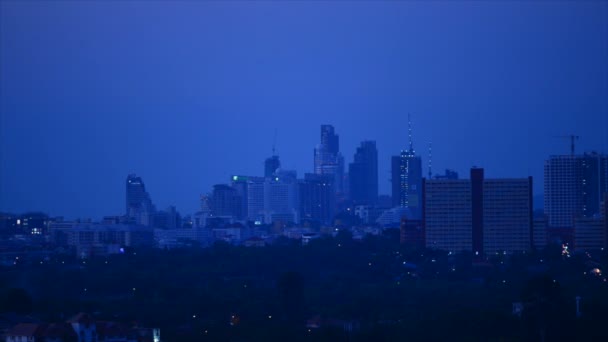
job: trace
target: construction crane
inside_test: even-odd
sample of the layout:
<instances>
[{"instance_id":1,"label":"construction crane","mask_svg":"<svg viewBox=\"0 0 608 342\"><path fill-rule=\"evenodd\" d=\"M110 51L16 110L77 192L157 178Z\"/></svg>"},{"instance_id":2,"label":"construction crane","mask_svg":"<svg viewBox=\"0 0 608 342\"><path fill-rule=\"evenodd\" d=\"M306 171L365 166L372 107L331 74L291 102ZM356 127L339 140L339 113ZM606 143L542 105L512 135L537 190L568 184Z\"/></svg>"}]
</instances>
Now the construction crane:
<instances>
[{"instance_id":1,"label":"construction crane","mask_svg":"<svg viewBox=\"0 0 608 342\"><path fill-rule=\"evenodd\" d=\"M570 141L570 149L571 155L574 155L575 153L575 141L579 139L579 137L578 135L570 134L572 135L556 136L554 137L557 138L562 138L569 139Z\"/></svg>"}]
</instances>

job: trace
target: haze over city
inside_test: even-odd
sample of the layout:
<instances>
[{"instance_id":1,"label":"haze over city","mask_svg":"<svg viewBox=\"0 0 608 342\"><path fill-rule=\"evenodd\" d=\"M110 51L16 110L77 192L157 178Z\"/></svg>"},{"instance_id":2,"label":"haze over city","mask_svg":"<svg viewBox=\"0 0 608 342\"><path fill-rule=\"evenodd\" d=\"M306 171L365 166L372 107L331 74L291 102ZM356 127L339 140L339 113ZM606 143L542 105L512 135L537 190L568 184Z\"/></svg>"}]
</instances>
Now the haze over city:
<instances>
[{"instance_id":1,"label":"haze over city","mask_svg":"<svg viewBox=\"0 0 608 342\"><path fill-rule=\"evenodd\" d=\"M159 208L174 205L184 214L199 210L199 195L210 192L213 184L227 183L232 174L262 175L264 159L271 155L275 129L277 152L284 168L297 170L300 177L313 169L313 153L320 124L332 124L340 138L340 149L348 165L361 140L377 141L380 194L390 194L390 157L407 147L407 115L411 113L416 153L422 156L425 175L428 143L433 143L433 171L437 174L450 167L466 177L471 166L483 166L490 177L534 177L534 194L542 194L543 161L551 154L569 154L569 140L555 136L577 134L576 151L608 151L608 5L604 2L412 2L176 2L66 2L1 1L0 10L0 210L18 212L37 210L72 218L95 218L124 212L124 179L129 172L140 174Z\"/></svg>"},{"instance_id":2,"label":"haze over city","mask_svg":"<svg viewBox=\"0 0 608 342\"><path fill-rule=\"evenodd\" d=\"M338 0L306 1L206 1L0 0L0 341L13 342L394 341L608 341L608 77L608 1L409 1Z\"/></svg>"}]
</instances>

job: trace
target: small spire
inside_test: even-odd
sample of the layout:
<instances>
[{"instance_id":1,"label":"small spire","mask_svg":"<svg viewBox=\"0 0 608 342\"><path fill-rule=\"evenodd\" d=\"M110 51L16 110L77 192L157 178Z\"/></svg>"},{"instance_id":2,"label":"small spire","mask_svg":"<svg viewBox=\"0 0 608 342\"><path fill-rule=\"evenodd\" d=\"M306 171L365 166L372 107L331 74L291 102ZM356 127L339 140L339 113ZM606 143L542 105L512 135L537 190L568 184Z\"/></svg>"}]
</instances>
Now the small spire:
<instances>
[{"instance_id":1,"label":"small spire","mask_svg":"<svg viewBox=\"0 0 608 342\"><path fill-rule=\"evenodd\" d=\"M428 178L429 180L432 179L432 142L429 142L428 147L429 147L428 154L429 152L428 163Z\"/></svg>"},{"instance_id":2,"label":"small spire","mask_svg":"<svg viewBox=\"0 0 608 342\"><path fill-rule=\"evenodd\" d=\"M409 149L412 154L414 152L413 147L412 131L411 120L411 116L408 112L408 126L409 144Z\"/></svg>"}]
</instances>

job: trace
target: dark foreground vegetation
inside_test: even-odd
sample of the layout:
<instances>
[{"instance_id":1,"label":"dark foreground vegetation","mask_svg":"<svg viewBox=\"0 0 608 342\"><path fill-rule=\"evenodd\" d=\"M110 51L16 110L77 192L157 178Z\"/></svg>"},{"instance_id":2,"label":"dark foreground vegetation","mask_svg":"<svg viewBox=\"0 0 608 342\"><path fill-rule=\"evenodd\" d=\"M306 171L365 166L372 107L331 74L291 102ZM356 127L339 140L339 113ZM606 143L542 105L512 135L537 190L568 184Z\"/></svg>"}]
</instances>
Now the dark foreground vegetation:
<instances>
[{"instance_id":1,"label":"dark foreground vegetation","mask_svg":"<svg viewBox=\"0 0 608 342\"><path fill-rule=\"evenodd\" d=\"M470 255L449 255L443 252L412 249L398 245L398 232L389 230L382 235L354 242L348 233L340 233L337 237L314 240L307 247L286 238L268 247L238 247L220 243L205 249L195 248L168 250L127 250L124 254L83 260L58 255L41 260L27 255L15 260L16 265L2 265L0 281L0 311L34 315L45 322L61 321L78 312L88 312L101 319L129 322L137 321L146 326L161 328L162 341L261 341L265 340L390 341L555 341L559 340L608 341L608 332L604 324L608 316L608 284L601 272L606 269L608 258L605 252L564 255L559 247L550 247L543 251L510 256L497 255L479 262ZM523 313L519 316L512 313L513 302L522 302ZM579 318L576 309L576 296L581 296Z\"/></svg>"}]
</instances>

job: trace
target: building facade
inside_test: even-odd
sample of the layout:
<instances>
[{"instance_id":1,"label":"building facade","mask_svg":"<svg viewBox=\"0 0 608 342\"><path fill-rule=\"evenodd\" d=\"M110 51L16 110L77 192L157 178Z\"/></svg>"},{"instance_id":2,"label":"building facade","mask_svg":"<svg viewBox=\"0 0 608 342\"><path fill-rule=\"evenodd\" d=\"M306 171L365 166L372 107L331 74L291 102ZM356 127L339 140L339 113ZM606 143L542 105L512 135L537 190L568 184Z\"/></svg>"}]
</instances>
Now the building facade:
<instances>
[{"instance_id":1,"label":"building facade","mask_svg":"<svg viewBox=\"0 0 608 342\"><path fill-rule=\"evenodd\" d=\"M314 150L314 173L320 175L330 175L334 178L332 181L335 193L343 193L344 191L343 181L344 177L344 159L339 150L339 137L335 132L333 125L321 125L320 143Z\"/></svg>"},{"instance_id":2,"label":"building facade","mask_svg":"<svg viewBox=\"0 0 608 342\"><path fill-rule=\"evenodd\" d=\"M425 205L424 209L425 237L427 247L455 252L469 251L478 255L527 251L531 249L533 239L532 178L512 179L484 179L484 169L474 167L471 171L471 178L467 180L453 180L443 179L425 180Z\"/></svg>"},{"instance_id":3,"label":"building facade","mask_svg":"<svg viewBox=\"0 0 608 342\"><path fill-rule=\"evenodd\" d=\"M409 149L401 151L400 155L391 157L391 179L392 201L393 207L401 207L408 208L411 216L409 219L421 220L422 216L422 184L423 180L422 175L422 162L420 156L416 155L413 145L411 123L409 123Z\"/></svg>"},{"instance_id":4,"label":"building facade","mask_svg":"<svg viewBox=\"0 0 608 342\"><path fill-rule=\"evenodd\" d=\"M505 251L510 252L529 251L532 247L533 236L532 201L532 178L524 179L488 179L483 181L483 251L487 254L501 253Z\"/></svg>"},{"instance_id":5,"label":"building facade","mask_svg":"<svg viewBox=\"0 0 608 342\"><path fill-rule=\"evenodd\" d=\"M212 194L210 198L210 208L212 216L227 216L235 218L241 217L242 200L235 188L226 184L218 184L214 185Z\"/></svg>"},{"instance_id":6,"label":"building facade","mask_svg":"<svg viewBox=\"0 0 608 342\"><path fill-rule=\"evenodd\" d=\"M306 174L304 179L299 181L298 187L299 191L299 201L300 219L318 222L322 224L330 224L335 214L335 198L333 182L334 178L330 175Z\"/></svg>"},{"instance_id":7,"label":"building facade","mask_svg":"<svg viewBox=\"0 0 608 342\"><path fill-rule=\"evenodd\" d=\"M376 203L378 196L378 154L375 141L363 141L356 151L353 162L349 166L349 185L350 197L353 202L358 205L362 204L373 205Z\"/></svg>"},{"instance_id":8,"label":"building facade","mask_svg":"<svg viewBox=\"0 0 608 342\"><path fill-rule=\"evenodd\" d=\"M273 155L265 160L264 167L264 177L268 178L274 176L276 171L281 167L281 165L279 157L275 155Z\"/></svg>"},{"instance_id":9,"label":"building facade","mask_svg":"<svg viewBox=\"0 0 608 342\"><path fill-rule=\"evenodd\" d=\"M126 181L126 215L131 222L147 226L151 225L153 222L153 216L156 211L149 194L146 190L145 185L141 177L134 174L129 174Z\"/></svg>"},{"instance_id":10,"label":"building facade","mask_svg":"<svg viewBox=\"0 0 608 342\"><path fill-rule=\"evenodd\" d=\"M425 187L425 242L428 248L446 250L452 252L473 251L472 238L472 203L471 184L469 180L426 180Z\"/></svg>"},{"instance_id":11,"label":"building facade","mask_svg":"<svg viewBox=\"0 0 608 342\"><path fill-rule=\"evenodd\" d=\"M548 226L554 228L563 228L572 227L576 218L589 218L599 215L602 197L608 192L608 156L596 153L580 155L568 155L552 156L544 163L544 199L545 213L548 218Z\"/></svg>"}]
</instances>

